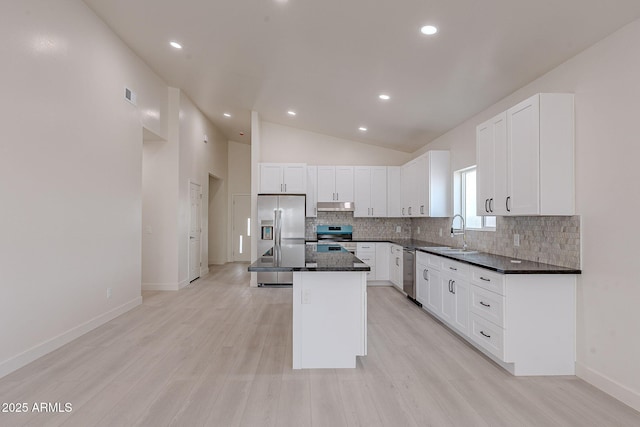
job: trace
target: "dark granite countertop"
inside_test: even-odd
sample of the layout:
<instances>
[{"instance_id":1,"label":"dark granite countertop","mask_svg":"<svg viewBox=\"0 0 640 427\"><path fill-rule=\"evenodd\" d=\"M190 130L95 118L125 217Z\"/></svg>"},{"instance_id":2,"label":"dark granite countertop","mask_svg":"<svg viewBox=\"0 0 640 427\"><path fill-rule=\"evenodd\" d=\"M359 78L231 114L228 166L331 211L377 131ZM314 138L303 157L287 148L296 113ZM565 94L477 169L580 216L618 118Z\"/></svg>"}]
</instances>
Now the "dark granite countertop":
<instances>
[{"instance_id":1,"label":"dark granite countertop","mask_svg":"<svg viewBox=\"0 0 640 427\"><path fill-rule=\"evenodd\" d=\"M365 272L370 271L370 267L355 256L337 244L326 244L308 245L304 243L292 243L290 244L283 244L278 248L272 248L250 265L248 270L252 272L302 271L343 271Z\"/></svg>"},{"instance_id":2,"label":"dark granite countertop","mask_svg":"<svg viewBox=\"0 0 640 427\"><path fill-rule=\"evenodd\" d=\"M354 239L355 242L368 242L389 243L396 244L405 248L418 250L479 267L495 271L504 274L581 274L581 270L565 267L525 260L521 260L503 256L480 252L464 254L449 254L427 248L447 247L444 245L426 241L411 239Z\"/></svg>"}]
</instances>

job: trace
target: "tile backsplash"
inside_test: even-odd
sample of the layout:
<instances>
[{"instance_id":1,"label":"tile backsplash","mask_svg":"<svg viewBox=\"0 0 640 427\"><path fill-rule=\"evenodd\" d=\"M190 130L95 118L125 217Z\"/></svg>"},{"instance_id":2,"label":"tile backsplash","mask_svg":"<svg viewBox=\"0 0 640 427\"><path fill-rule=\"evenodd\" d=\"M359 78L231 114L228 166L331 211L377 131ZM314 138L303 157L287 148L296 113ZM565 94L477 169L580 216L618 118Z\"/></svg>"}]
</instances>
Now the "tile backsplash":
<instances>
[{"instance_id":1,"label":"tile backsplash","mask_svg":"<svg viewBox=\"0 0 640 427\"><path fill-rule=\"evenodd\" d=\"M479 231L467 230L466 239L469 248L498 255L540 262L572 268L580 268L580 216L538 216L534 217L497 217L496 231ZM306 239L315 239L315 225L320 224L354 225L354 239L387 239L410 238L456 247L462 247L462 236L450 237L451 218L354 218L352 212L320 212L317 218L306 218ZM514 234L520 234L520 246L514 247ZM397 227L400 227L401 233L396 233ZM442 228L442 237L439 236Z\"/></svg>"},{"instance_id":2,"label":"tile backsplash","mask_svg":"<svg viewBox=\"0 0 640 427\"><path fill-rule=\"evenodd\" d=\"M353 238L359 240L370 238L373 239L411 238L411 219L407 218L354 218L352 212L318 212L318 218L306 218L306 238L313 241L316 237L316 225L353 225ZM397 233L397 227L400 227L401 232Z\"/></svg>"}]
</instances>

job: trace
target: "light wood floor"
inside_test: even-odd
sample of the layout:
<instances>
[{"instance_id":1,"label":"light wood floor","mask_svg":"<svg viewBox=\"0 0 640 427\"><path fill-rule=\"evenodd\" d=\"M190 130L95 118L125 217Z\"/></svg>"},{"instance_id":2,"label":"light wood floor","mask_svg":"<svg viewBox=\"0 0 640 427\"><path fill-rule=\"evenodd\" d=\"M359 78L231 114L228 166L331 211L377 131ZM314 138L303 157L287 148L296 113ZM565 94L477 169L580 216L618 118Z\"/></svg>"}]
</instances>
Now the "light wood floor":
<instances>
[{"instance_id":1,"label":"light wood floor","mask_svg":"<svg viewBox=\"0 0 640 427\"><path fill-rule=\"evenodd\" d=\"M357 370L291 370L291 288L248 288L247 264L227 264L179 292L145 292L143 305L0 380L0 402L70 402L74 406L71 413L43 414L0 414L0 425L71 426L301 426L640 426L640 414L575 377L513 378L390 287L369 288L368 356L359 359Z\"/></svg>"}]
</instances>

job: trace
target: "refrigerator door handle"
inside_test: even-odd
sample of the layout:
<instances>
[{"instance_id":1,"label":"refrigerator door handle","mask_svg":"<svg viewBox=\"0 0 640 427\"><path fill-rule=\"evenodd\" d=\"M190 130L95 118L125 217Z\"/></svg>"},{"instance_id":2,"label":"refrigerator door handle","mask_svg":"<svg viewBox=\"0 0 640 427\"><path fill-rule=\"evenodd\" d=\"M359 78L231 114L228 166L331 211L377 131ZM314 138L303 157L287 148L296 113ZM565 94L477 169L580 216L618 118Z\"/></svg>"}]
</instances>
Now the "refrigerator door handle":
<instances>
[{"instance_id":1,"label":"refrigerator door handle","mask_svg":"<svg viewBox=\"0 0 640 427\"><path fill-rule=\"evenodd\" d=\"M281 242L282 223L282 219L281 217L282 213L281 209L277 209L274 211L275 215L275 222L274 220L275 228L275 244L279 246L280 246Z\"/></svg>"}]
</instances>

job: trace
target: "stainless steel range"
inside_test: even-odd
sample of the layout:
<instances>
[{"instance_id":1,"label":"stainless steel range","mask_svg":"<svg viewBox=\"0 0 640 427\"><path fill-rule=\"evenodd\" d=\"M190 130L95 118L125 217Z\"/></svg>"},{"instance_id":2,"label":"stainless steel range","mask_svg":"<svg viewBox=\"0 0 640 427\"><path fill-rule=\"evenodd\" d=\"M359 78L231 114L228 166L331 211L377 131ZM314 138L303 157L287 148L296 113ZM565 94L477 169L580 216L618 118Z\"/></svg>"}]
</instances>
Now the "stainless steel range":
<instances>
[{"instance_id":1,"label":"stainless steel range","mask_svg":"<svg viewBox=\"0 0 640 427\"><path fill-rule=\"evenodd\" d=\"M350 225L316 225L316 236L318 243L336 243L341 245L348 251L355 254L357 246L357 243L352 241L353 227Z\"/></svg>"}]
</instances>

